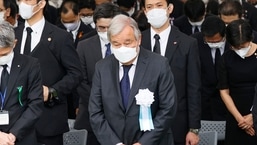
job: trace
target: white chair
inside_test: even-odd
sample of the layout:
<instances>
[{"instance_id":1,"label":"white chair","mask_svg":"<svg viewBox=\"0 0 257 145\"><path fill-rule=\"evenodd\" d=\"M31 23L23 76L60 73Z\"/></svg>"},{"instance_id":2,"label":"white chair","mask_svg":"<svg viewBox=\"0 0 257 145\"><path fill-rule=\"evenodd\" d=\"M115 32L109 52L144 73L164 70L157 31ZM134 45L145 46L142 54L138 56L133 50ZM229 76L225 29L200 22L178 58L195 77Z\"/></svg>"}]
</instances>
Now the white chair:
<instances>
[{"instance_id":1,"label":"white chair","mask_svg":"<svg viewBox=\"0 0 257 145\"><path fill-rule=\"evenodd\" d=\"M70 130L70 131L63 134L63 145L86 145L88 132L87 131L86 129L78 130L72 129L74 130Z\"/></svg>"},{"instance_id":2,"label":"white chair","mask_svg":"<svg viewBox=\"0 0 257 145\"><path fill-rule=\"evenodd\" d=\"M216 131L207 131L205 132L199 132L199 139L200 137L199 145L217 145L217 139L218 141L217 136L218 136Z\"/></svg>"},{"instance_id":3,"label":"white chair","mask_svg":"<svg viewBox=\"0 0 257 145\"><path fill-rule=\"evenodd\" d=\"M201 120L201 131L205 132L206 131L216 131L218 134L218 140L225 140L225 135L226 121L213 121Z\"/></svg>"}]
</instances>

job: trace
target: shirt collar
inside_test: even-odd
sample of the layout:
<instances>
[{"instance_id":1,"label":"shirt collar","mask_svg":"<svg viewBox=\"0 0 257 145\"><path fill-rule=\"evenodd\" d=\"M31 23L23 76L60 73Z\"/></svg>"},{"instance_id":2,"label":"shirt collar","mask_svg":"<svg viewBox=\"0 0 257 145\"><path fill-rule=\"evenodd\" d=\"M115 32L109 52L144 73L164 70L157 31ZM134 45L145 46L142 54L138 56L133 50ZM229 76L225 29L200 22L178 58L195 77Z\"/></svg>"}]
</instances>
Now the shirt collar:
<instances>
[{"instance_id":1,"label":"shirt collar","mask_svg":"<svg viewBox=\"0 0 257 145\"><path fill-rule=\"evenodd\" d=\"M25 21L25 26L24 30L25 32L27 27L32 27L30 28L34 31L32 32L36 34L43 30L45 22L45 18L44 17L37 22L31 26L29 25L27 21Z\"/></svg>"},{"instance_id":2,"label":"shirt collar","mask_svg":"<svg viewBox=\"0 0 257 145\"><path fill-rule=\"evenodd\" d=\"M163 41L164 39L168 39L171 28L170 24L167 28L157 35L161 36L160 37L160 41ZM151 28L150 32L151 30L151 39L154 39L154 35L157 34L151 26L150 30Z\"/></svg>"}]
</instances>

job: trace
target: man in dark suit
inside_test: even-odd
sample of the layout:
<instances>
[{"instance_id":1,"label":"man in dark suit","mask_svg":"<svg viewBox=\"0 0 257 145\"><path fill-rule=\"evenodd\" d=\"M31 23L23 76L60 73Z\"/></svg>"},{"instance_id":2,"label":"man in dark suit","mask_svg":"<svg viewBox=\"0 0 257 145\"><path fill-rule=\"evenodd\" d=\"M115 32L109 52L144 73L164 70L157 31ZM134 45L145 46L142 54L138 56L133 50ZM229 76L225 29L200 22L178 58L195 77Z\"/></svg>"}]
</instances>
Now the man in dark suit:
<instances>
[{"instance_id":1,"label":"man in dark suit","mask_svg":"<svg viewBox=\"0 0 257 145\"><path fill-rule=\"evenodd\" d=\"M204 2L201 0L187 0L184 5L184 12L185 14L177 18L173 21L173 24L182 32L188 35L190 35L200 31L201 29L201 25L204 20L206 15L205 6Z\"/></svg>"},{"instance_id":2,"label":"man in dark suit","mask_svg":"<svg viewBox=\"0 0 257 145\"><path fill-rule=\"evenodd\" d=\"M61 15L59 20L56 25L61 28L65 30L66 30L72 34L74 41L75 48L76 48L79 41L83 36L84 35L93 30L93 29L86 25L80 20L79 11L79 4L73 0L67 0L63 2L60 9L61 9Z\"/></svg>"},{"instance_id":3,"label":"man in dark suit","mask_svg":"<svg viewBox=\"0 0 257 145\"><path fill-rule=\"evenodd\" d=\"M201 88L202 115L201 120L225 120L226 114L226 108L220 96L219 91L216 87L218 82L217 74L218 70L218 65L221 56L226 50L230 49L230 45L227 42L225 38L225 31L226 27L224 22L217 16L208 16L204 21L202 25L202 32L191 35L198 40L198 44L201 64L201 72L202 90Z\"/></svg>"},{"instance_id":4,"label":"man in dark suit","mask_svg":"<svg viewBox=\"0 0 257 145\"><path fill-rule=\"evenodd\" d=\"M39 60L43 78L44 98L45 105L44 106L42 115L36 125L37 137L40 143L48 145L63 145L63 140L62 135L69 130L67 120L67 95L71 93L75 89L82 79L82 73L79 59L74 47L71 35L65 31L51 24L44 19L43 12L46 2L45 0L20 0L19 7L20 15L26 20L24 24L19 26L15 31L18 42L13 51L33 56ZM31 10L27 8L31 6Z\"/></svg>"},{"instance_id":5,"label":"man in dark suit","mask_svg":"<svg viewBox=\"0 0 257 145\"><path fill-rule=\"evenodd\" d=\"M74 127L76 129L87 129L88 133L88 137L87 144L93 145L97 145L99 144L93 132L89 122L88 104L94 71L96 62L107 56L111 54L110 46L107 37L107 32L110 22L115 15L121 14L119 7L111 3L105 3L98 6L94 12L94 15L93 15L97 30L97 34L89 38L79 42L77 49L82 66L82 70L84 75L84 79L81 84L78 88L78 92L80 97L78 115L77 115Z\"/></svg>"},{"instance_id":6,"label":"man in dark suit","mask_svg":"<svg viewBox=\"0 0 257 145\"><path fill-rule=\"evenodd\" d=\"M175 83L178 96L178 111L176 115L175 122L173 122L172 127L174 137L176 145L183 145L187 144L196 145L199 141L198 132L200 127L201 111L201 94L200 89L201 85L200 66L200 62L198 49L197 40L180 32L177 28L172 26L169 22L168 16L173 11L173 5L168 3L168 0L142 0L144 8L148 21L151 24L151 28L147 30L142 33L142 46L146 48L162 55L168 58L171 69L174 75Z\"/></svg>"},{"instance_id":7,"label":"man in dark suit","mask_svg":"<svg viewBox=\"0 0 257 145\"><path fill-rule=\"evenodd\" d=\"M14 31L12 27L9 23L5 22L6 23L1 22L0 27L0 61L1 83L0 91L1 95L1 99L0 106L1 104L0 136L0 144L16 145L20 145L37 144L36 136L35 131L35 123L39 118L42 112L43 106L43 96L42 81L39 62L34 58L22 55L13 52L13 48L16 44Z\"/></svg>"},{"instance_id":8,"label":"man in dark suit","mask_svg":"<svg viewBox=\"0 0 257 145\"><path fill-rule=\"evenodd\" d=\"M117 15L111 22L108 31L108 37L111 43L113 55L99 61L96 66L89 103L90 122L92 126L93 130L101 144L116 145L173 145L173 139L170 128L176 113L176 91L173 76L166 58L151 52L140 47L141 37L141 33L137 26L136 22L130 17L123 15ZM148 106L144 112L142 108L147 107ZM149 117L145 117L146 114L150 114Z\"/></svg>"}]
</instances>

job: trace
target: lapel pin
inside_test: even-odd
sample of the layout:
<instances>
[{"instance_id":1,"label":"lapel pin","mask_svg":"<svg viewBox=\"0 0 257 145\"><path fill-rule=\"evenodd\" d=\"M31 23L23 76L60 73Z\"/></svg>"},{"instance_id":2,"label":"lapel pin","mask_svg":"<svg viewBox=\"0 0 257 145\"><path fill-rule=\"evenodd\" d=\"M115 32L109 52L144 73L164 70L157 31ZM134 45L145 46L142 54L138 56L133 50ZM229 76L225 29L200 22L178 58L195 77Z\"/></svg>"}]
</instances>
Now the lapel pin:
<instances>
[{"instance_id":1,"label":"lapel pin","mask_svg":"<svg viewBox=\"0 0 257 145\"><path fill-rule=\"evenodd\" d=\"M173 42L174 45L178 44L176 43L178 42Z\"/></svg>"},{"instance_id":2,"label":"lapel pin","mask_svg":"<svg viewBox=\"0 0 257 145\"><path fill-rule=\"evenodd\" d=\"M49 42L52 40L50 36L48 39Z\"/></svg>"},{"instance_id":3,"label":"lapel pin","mask_svg":"<svg viewBox=\"0 0 257 145\"><path fill-rule=\"evenodd\" d=\"M21 65L17 65L18 69L20 66Z\"/></svg>"}]
</instances>

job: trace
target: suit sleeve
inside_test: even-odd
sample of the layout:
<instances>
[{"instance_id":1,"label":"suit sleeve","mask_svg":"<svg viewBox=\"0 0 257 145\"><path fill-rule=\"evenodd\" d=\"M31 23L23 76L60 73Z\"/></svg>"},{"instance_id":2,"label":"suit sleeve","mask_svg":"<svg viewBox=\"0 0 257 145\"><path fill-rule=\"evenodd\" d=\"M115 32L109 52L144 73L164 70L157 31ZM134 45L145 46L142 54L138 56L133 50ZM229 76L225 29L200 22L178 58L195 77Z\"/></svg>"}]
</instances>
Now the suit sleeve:
<instances>
[{"instance_id":1,"label":"suit sleeve","mask_svg":"<svg viewBox=\"0 0 257 145\"><path fill-rule=\"evenodd\" d=\"M88 104L91 88L88 81L87 68L85 56L85 52L83 51L84 49L83 50L84 46L83 48L84 43L83 42L85 41L81 41L78 45L77 50L81 64L82 67L83 79L81 83L78 87L77 90L79 94L80 98L80 101L84 103L88 106Z\"/></svg>"},{"instance_id":2,"label":"suit sleeve","mask_svg":"<svg viewBox=\"0 0 257 145\"><path fill-rule=\"evenodd\" d=\"M34 125L39 118L42 112L43 104L43 98L42 81L40 69L40 66L38 62L36 62L32 64L32 66L29 73L28 71L28 88L26 96L27 94L27 101L26 99L27 104L24 104L26 108L19 118L11 128L10 131L10 133L14 134L18 140L22 139L27 133L29 131L33 128L34 128Z\"/></svg>"},{"instance_id":3,"label":"suit sleeve","mask_svg":"<svg viewBox=\"0 0 257 145\"><path fill-rule=\"evenodd\" d=\"M56 49L60 50L59 51L57 55L59 58L57 59L60 59L60 65L65 69L66 73L61 79L52 86L49 86L55 88L59 94L60 93L66 95L72 92L72 90L76 88L78 86L82 79L82 76L81 67L78 55L75 49L73 44L73 40L71 36L65 33L63 33L63 34L66 37L61 37L65 39L63 40L58 40L62 42L55 42L59 44L61 44ZM58 34L61 35L62 35L62 34Z\"/></svg>"},{"instance_id":4,"label":"suit sleeve","mask_svg":"<svg viewBox=\"0 0 257 145\"><path fill-rule=\"evenodd\" d=\"M200 90L201 86L201 75L200 77L201 71L200 64L199 51L197 43L198 42L194 39L195 40L191 43L189 52L188 56L187 67L187 78L188 106L188 114L189 128L200 128L201 112L201 94Z\"/></svg>"},{"instance_id":5,"label":"suit sleeve","mask_svg":"<svg viewBox=\"0 0 257 145\"><path fill-rule=\"evenodd\" d=\"M155 145L159 142L163 135L165 135L170 128L173 121L174 120L177 108L177 97L176 90L174 82L174 78L169 66L168 62L166 60L166 63L161 63L166 65L162 65L161 72L159 77L157 91L158 89L159 105L159 109L157 112L156 116L153 118L154 130L146 132L143 135L139 140L139 142L143 145Z\"/></svg>"},{"instance_id":6,"label":"suit sleeve","mask_svg":"<svg viewBox=\"0 0 257 145\"><path fill-rule=\"evenodd\" d=\"M91 126L98 140L101 144L112 145L114 145L121 142L121 141L112 129L105 118L105 116L103 106L101 90L102 86L101 85L100 71L99 73L98 65L96 64L95 74L94 74L92 86L91 90L91 94L89 100L89 108L90 120Z\"/></svg>"}]
</instances>

